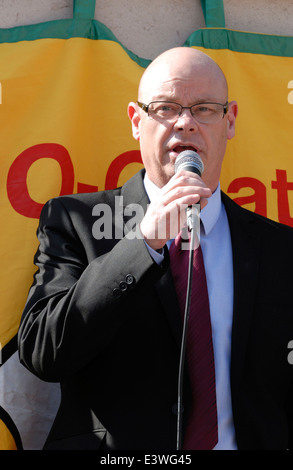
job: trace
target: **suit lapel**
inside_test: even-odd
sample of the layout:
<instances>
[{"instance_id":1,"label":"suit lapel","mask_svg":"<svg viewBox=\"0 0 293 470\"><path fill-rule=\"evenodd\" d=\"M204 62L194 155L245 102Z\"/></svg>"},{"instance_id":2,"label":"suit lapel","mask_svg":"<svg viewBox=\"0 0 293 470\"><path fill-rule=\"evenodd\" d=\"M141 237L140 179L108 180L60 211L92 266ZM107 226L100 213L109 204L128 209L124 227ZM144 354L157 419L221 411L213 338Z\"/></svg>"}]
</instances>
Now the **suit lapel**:
<instances>
[{"instance_id":1,"label":"suit lapel","mask_svg":"<svg viewBox=\"0 0 293 470\"><path fill-rule=\"evenodd\" d=\"M176 341L179 350L181 346L182 332L182 323L178 301L175 289L175 287L170 268L168 268L158 282L157 282L155 287L159 298L166 315L169 325L172 331ZM165 248L165 261L168 266L170 266L169 259L169 252L167 248Z\"/></svg>"},{"instance_id":2,"label":"suit lapel","mask_svg":"<svg viewBox=\"0 0 293 470\"><path fill-rule=\"evenodd\" d=\"M230 227L232 245L234 280L234 300L233 313L232 336L231 365L231 380L232 400L234 405L237 398L243 368L251 321L252 313L254 309L255 298L259 266L259 252L261 236L257 229L257 225L252 213L241 208L224 194L222 194L222 199L225 205Z\"/></svg>"},{"instance_id":3,"label":"suit lapel","mask_svg":"<svg viewBox=\"0 0 293 470\"><path fill-rule=\"evenodd\" d=\"M160 300L163 309L166 315L169 324L179 348L180 348L182 332L182 323L174 285L171 273L169 268L163 270L163 273L159 280L156 282L155 289ZM145 190L143 182L144 174L144 169L142 171L133 176L122 188L121 193L123 197L124 214L126 207L128 208L127 213L131 213L131 210L141 213L137 219L138 224L141 221L149 203L150 202ZM164 266L169 266L169 253L166 247L165 252ZM125 215L124 216L124 223L129 222L129 216Z\"/></svg>"},{"instance_id":4,"label":"suit lapel","mask_svg":"<svg viewBox=\"0 0 293 470\"><path fill-rule=\"evenodd\" d=\"M142 219L147 209L148 204L150 202L145 190L143 181L145 170L141 170L141 171L137 173L129 180L125 183L121 189L122 202L123 206L123 219L126 224L131 217L131 210L137 214L136 222L139 223Z\"/></svg>"}]
</instances>

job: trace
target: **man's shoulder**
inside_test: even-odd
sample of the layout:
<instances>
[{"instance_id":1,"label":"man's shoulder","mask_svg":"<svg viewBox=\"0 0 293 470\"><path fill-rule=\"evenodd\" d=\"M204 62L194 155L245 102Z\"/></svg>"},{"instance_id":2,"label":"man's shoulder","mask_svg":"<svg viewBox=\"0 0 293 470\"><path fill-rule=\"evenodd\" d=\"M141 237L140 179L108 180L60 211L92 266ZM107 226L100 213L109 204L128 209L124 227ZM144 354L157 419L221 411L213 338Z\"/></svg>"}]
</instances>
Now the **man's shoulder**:
<instances>
[{"instance_id":1,"label":"man's shoulder","mask_svg":"<svg viewBox=\"0 0 293 470\"><path fill-rule=\"evenodd\" d=\"M91 205L104 200L106 201L114 198L121 193L121 187L117 187L112 189L102 190L94 192L81 193L77 193L59 196L52 199L52 201L65 205L78 203L82 204Z\"/></svg>"},{"instance_id":2,"label":"man's shoulder","mask_svg":"<svg viewBox=\"0 0 293 470\"><path fill-rule=\"evenodd\" d=\"M263 227L265 229L274 231L287 233L289 237L293 237L293 228L287 225L281 223L277 221L271 219L263 215L254 212L241 206L238 204L226 194L222 192L222 200L224 204L228 217L228 218L235 217L240 219L244 222L258 224L259 228Z\"/></svg>"},{"instance_id":3,"label":"man's shoulder","mask_svg":"<svg viewBox=\"0 0 293 470\"><path fill-rule=\"evenodd\" d=\"M112 189L107 189L95 192L87 193L78 193L59 196L51 199L47 201L42 210L41 216L41 220L53 219L64 220L63 214L67 214L69 218L86 220L93 215L100 215L104 212L108 213L115 208L119 210L126 205L133 203L137 203L147 196L143 188L143 172L138 172L123 185Z\"/></svg>"},{"instance_id":4,"label":"man's shoulder","mask_svg":"<svg viewBox=\"0 0 293 470\"><path fill-rule=\"evenodd\" d=\"M42 210L41 217L62 217L61 213L67 213L71 217L77 217L85 218L92 215L94 208L98 205L101 207L108 206L110 207L115 204L115 196L119 196L121 192L121 188L116 188L112 190L107 190L90 193L80 193L64 195L53 198L47 201Z\"/></svg>"},{"instance_id":5,"label":"man's shoulder","mask_svg":"<svg viewBox=\"0 0 293 470\"><path fill-rule=\"evenodd\" d=\"M122 185L114 188L101 190L100 191L84 193L77 193L59 196L51 199L46 204L53 205L57 205L66 207L66 208L82 206L88 206L92 207L99 203L103 203L108 204L115 203L115 198L123 195L127 192L131 192L131 189L142 191L143 172L138 172Z\"/></svg>"}]
</instances>

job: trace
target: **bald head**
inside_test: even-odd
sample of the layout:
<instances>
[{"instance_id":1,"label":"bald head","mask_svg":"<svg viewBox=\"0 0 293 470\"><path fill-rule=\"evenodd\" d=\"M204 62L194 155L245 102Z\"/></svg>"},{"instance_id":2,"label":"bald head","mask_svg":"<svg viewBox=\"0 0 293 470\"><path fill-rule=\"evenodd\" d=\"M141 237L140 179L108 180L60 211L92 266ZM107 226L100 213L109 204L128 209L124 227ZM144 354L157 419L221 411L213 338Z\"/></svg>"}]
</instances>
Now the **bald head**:
<instances>
[{"instance_id":1,"label":"bald head","mask_svg":"<svg viewBox=\"0 0 293 470\"><path fill-rule=\"evenodd\" d=\"M212 87L217 89L227 100L228 92L227 81L220 67L207 55L199 50L188 47L178 47L164 52L160 55L148 66L143 75L139 87L139 100L147 103L152 99L152 95L156 86L163 82L174 81L178 80L187 82L192 80L204 78L210 82Z\"/></svg>"},{"instance_id":2,"label":"bald head","mask_svg":"<svg viewBox=\"0 0 293 470\"><path fill-rule=\"evenodd\" d=\"M237 113L237 103L233 101L228 102L228 92L226 79L220 67L208 56L199 50L188 47L181 47L166 51L154 60L145 71L142 77L139 88L138 103L130 102L128 108L128 114L132 123L132 129L134 138L139 141L142 159L149 179L159 187L163 187L174 175L174 164L179 153L188 148L196 150L203 162L204 166L203 180L213 192L216 188L219 181L222 163L226 148L227 140L233 138L235 131L235 121ZM175 103L181 105L181 111L175 116L170 118L162 114L168 107L168 103ZM192 112L193 106L202 104L198 108L207 116L214 118L209 122L202 122ZM166 104L156 105L157 113L153 113L154 105L147 107L143 106L156 102L162 102Z\"/></svg>"}]
</instances>

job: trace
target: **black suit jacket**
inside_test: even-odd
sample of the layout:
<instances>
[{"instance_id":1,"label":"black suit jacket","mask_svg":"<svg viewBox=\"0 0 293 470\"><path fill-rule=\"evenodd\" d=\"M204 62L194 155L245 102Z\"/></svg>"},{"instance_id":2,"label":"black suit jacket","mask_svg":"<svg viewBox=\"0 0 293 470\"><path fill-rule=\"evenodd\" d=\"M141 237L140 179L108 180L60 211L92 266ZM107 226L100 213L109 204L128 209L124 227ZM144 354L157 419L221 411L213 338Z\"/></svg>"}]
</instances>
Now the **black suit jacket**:
<instances>
[{"instance_id":1,"label":"black suit jacket","mask_svg":"<svg viewBox=\"0 0 293 470\"><path fill-rule=\"evenodd\" d=\"M182 326L166 249L164 265L160 267L151 259L142 237L121 237L121 228L117 224L121 211L119 204L123 200L124 224L134 220L131 208L137 212L138 204L145 211L149 202L143 186L143 172L139 172L120 189L96 193L65 196L49 201L42 212L38 234L40 245L34 261L38 268L24 311L19 332L19 352L22 363L43 380L61 382L62 399L59 410L45 447L49 449L124 449L171 450L176 448L176 422L177 383ZM293 230L243 209L222 193L231 231L234 271L234 306L231 359L231 388L233 413L238 449L286 449L292 446L292 379L293 367L288 360L288 344L293 338L292 268L293 264ZM107 212L107 229L119 236L97 240L94 222L100 221L98 208ZM185 375L184 416L188 414L190 400L188 374Z\"/></svg>"}]
</instances>

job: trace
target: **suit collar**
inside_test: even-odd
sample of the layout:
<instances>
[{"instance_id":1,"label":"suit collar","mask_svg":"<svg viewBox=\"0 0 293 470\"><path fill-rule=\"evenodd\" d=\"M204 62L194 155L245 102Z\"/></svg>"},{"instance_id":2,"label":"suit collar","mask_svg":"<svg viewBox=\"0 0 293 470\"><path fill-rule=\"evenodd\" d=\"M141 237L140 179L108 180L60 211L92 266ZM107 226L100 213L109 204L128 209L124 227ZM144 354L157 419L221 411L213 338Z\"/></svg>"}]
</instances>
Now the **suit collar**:
<instances>
[{"instance_id":1,"label":"suit collar","mask_svg":"<svg viewBox=\"0 0 293 470\"><path fill-rule=\"evenodd\" d=\"M145 172L146 170L142 169L131 178L122 186L121 190L121 194L123 197L123 207L128 206L132 204L136 204L140 205L144 213L146 212L148 204L150 202L144 187L143 180Z\"/></svg>"}]
</instances>

